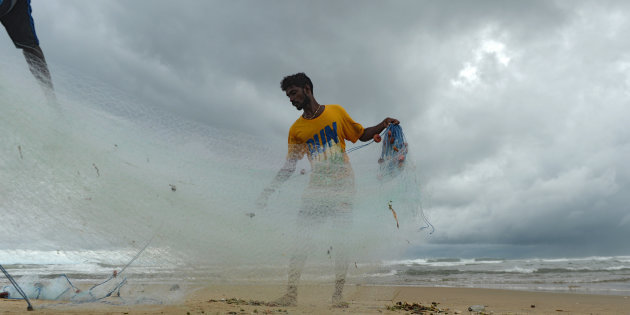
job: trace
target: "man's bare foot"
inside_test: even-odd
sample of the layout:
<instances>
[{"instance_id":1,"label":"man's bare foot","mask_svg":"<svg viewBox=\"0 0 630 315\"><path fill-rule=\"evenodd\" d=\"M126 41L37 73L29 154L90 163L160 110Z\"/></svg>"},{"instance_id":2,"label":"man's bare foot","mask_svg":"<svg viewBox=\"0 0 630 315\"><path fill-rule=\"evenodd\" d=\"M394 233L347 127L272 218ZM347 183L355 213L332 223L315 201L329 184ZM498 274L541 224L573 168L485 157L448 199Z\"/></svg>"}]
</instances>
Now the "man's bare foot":
<instances>
[{"instance_id":1,"label":"man's bare foot","mask_svg":"<svg viewBox=\"0 0 630 315\"><path fill-rule=\"evenodd\" d=\"M348 303L343 301L342 296L341 294L334 294L332 297L332 306L336 308L346 308L350 305Z\"/></svg>"},{"instance_id":2,"label":"man's bare foot","mask_svg":"<svg viewBox=\"0 0 630 315\"><path fill-rule=\"evenodd\" d=\"M297 296L289 294L285 294L285 295L271 302L273 304L275 304L279 306L297 306Z\"/></svg>"}]
</instances>

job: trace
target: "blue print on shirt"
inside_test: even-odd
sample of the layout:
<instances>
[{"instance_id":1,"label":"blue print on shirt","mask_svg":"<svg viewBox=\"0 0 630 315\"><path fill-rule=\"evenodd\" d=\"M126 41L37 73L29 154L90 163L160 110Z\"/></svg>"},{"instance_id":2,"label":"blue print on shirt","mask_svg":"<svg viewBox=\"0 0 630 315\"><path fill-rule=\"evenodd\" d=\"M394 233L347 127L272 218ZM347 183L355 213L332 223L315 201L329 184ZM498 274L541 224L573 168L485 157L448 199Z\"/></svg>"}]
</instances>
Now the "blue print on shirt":
<instances>
[{"instance_id":1,"label":"blue print on shirt","mask_svg":"<svg viewBox=\"0 0 630 315\"><path fill-rule=\"evenodd\" d=\"M339 143L337 128L337 123L332 121L332 128L328 125L319 131L319 134L315 134L312 138L307 140L306 142L308 150L311 156L314 157L321 153L325 152L327 148L332 147L333 140L335 144Z\"/></svg>"}]
</instances>

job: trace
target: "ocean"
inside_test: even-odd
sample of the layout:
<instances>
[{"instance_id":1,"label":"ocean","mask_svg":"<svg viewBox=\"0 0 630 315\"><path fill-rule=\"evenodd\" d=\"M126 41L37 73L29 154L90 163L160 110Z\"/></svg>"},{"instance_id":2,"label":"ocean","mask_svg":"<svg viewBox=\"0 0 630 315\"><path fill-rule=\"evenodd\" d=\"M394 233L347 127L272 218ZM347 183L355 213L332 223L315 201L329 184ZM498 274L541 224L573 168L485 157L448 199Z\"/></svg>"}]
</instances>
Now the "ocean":
<instances>
[{"instance_id":1,"label":"ocean","mask_svg":"<svg viewBox=\"0 0 630 315\"><path fill-rule=\"evenodd\" d=\"M484 288L557 292L567 292L593 294L630 295L630 257L626 256L612 257L552 258L525 258L517 259L483 258L464 259L456 258L432 259L417 259L385 262L379 280L376 276L374 283L383 284L413 285L426 286L453 287Z\"/></svg>"},{"instance_id":2,"label":"ocean","mask_svg":"<svg viewBox=\"0 0 630 315\"><path fill-rule=\"evenodd\" d=\"M348 283L362 285L389 285L437 287L489 288L498 289L630 296L630 255L608 257L503 259L499 258L425 258L350 264ZM135 253L95 252L70 253L15 251L0 251L0 261L4 261L4 267L16 278L37 276L43 282L65 274L75 283L96 283L106 280L114 270L119 270L125 264L123 260ZM180 285L211 284L283 284L286 279L287 264L268 265L250 264L228 267L221 265L201 265L193 267L184 265L158 266L139 263L130 266L125 272L128 280L135 283ZM330 283L334 282L332 262L307 264L303 277L306 282ZM112 265L99 262L103 256L111 257L118 255L120 265ZM0 286L8 285L7 279L1 279Z\"/></svg>"}]
</instances>

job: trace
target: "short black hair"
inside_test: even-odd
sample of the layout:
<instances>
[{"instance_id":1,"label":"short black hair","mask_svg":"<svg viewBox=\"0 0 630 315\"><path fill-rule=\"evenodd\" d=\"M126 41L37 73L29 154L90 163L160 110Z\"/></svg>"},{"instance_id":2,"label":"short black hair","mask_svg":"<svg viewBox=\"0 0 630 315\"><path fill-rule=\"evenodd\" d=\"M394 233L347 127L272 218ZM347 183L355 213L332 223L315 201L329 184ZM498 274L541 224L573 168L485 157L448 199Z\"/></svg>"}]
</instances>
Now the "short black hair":
<instances>
[{"instance_id":1,"label":"short black hair","mask_svg":"<svg viewBox=\"0 0 630 315\"><path fill-rule=\"evenodd\" d=\"M312 82L308 76L305 73L301 72L295 74L284 77L282 81L281 82L281 88L284 92L285 91L291 87L294 86L302 88L309 86L312 92L313 90L313 86Z\"/></svg>"}]
</instances>

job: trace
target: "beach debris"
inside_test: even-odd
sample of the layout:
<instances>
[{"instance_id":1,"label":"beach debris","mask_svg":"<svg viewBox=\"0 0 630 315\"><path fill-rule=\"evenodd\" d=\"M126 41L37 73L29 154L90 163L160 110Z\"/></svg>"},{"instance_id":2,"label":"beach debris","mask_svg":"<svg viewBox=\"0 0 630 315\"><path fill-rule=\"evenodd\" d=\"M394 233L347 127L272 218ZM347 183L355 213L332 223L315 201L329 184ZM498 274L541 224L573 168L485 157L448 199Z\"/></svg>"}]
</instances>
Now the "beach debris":
<instances>
[{"instance_id":1,"label":"beach debris","mask_svg":"<svg viewBox=\"0 0 630 315\"><path fill-rule=\"evenodd\" d=\"M228 299L224 299L216 300L212 299L208 301L212 303L217 302L223 302L227 304L244 305L264 305L263 302L251 300L247 301L242 299L234 298L230 298Z\"/></svg>"},{"instance_id":2,"label":"beach debris","mask_svg":"<svg viewBox=\"0 0 630 315\"><path fill-rule=\"evenodd\" d=\"M301 169L300 174L303 175L307 172L306 171L303 167L303 169Z\"/></svg>"},{"instance_id":3,"label":"beach debris","mask_svg":"<svg viewBox=\"0 0 630 315\"><path fill-rule=\"evenodd\" d=\"M483 312L485 310L485 306L483 305L473 305L468 308L468 311L473 312Z\"/></svg>"},{"instance_id":4,"label":"beach debris","mask_svg":"<svg viewBox=\"0 0 630 315\"><path fill-rule=\"evenodd\" d=\"M535 308L535 305L533 304L529 307L534 308Z\"/></svg>"},{"instance_id":5,"label":"beach debris","mask_svg":"<svg viewBox=\"0 0 630 315\"><path fill-rule=\"evenodd\" d=\"M406 302L398 302L392 306L386 306L386 309L390 311L407 311L413 314L428 314L443 313L447 313L448 309L440 309L437 302L432 302L430 306L424 305L420 303L415 303L415 302L411 304Z\"/></svg>"},{"instance_id":6,"label":"beach debris","mask_svg":"<svg viewBox=\"0 0 630 315\"><path fill-rule=\"evenodd\" d=\"M172 285L169 289L169 291L176 291L180 289L180 286L177 284Z\"/></svg>"},{"instance_id":7,"label":"beach debris","mask_svg":"<svg viewBox=\"0 0 630 315\"><path fill-rule=\"evenodd\" d=\"M246 213L245 215L251 218L253 218L255 215L255 213Z\"/></svg>"},{"instance_id":8,"label":"beach debris","mask_svg":"<svg viewBox=\"0 0 630 315\"><path fill-rule=\"evenodd\" d=\"M176 191L177 190L176 185L170 184L168 185L170 186L172 191Z\"/></svg>"},{"instance_id":9,"label":"beach debris","mask_svg":"<svg viewBox=\"0 0 630 315\"><path fill-rule=\"evenodd\" d=\"M392 206L392 202L391 199L388 203L389 211L390 209L396 222L396 225L399 230L399 223L396 212L395 211Z\"/></svg>"},{"instance_id":10,"label":"beach debris","mask_svg":"<svg viewBox=\"0 0 630 315\"><path fill-rule=\"evenodd\" d=\"M21 150L21 145L19 145L17 146L19 153L20 159L23 159L22 148Z\"/></svg>"},{"instance_id":11,"label":"beach debris","mask_svg":"<svg viewBox=\"0 0 630 315\"><path fill-rule=\"evenodd\" d=\"M255 306L260 306L275 307L282 306L277 303L261 301L257 300L247 300L236 298L229 298L227 299L223 298L219 300L211 299L207 301L210 303L219 303L219 302L228 304L233 305L244 306L242 305ZM276 311L281 312L286 312L286 310L279 309Z\"/></svg>"},{"instance_id":12,"label":"beach debris","mask_svg":"<svg viewBox=\"0 0 630 315\"><path fill-rule=\"evenodd\" d=\"M94 162L93 164L92 164L95 170L96 170L97 176L98 177L100 177L100 172L98 168Z\"/></svg>"}]
</instances>

